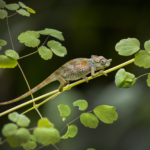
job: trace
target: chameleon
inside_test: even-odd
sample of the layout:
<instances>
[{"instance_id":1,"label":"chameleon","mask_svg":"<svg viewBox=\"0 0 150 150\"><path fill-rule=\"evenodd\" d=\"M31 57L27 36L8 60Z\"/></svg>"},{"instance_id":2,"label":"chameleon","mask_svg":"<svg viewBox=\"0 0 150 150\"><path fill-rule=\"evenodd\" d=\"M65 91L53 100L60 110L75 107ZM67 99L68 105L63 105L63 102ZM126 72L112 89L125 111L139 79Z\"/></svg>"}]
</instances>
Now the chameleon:
<instances>
[{"instance_id":1,"label":"chameleon","mask_svg":"<svg viewBox=\"0 0 150 150\"><path fill-rule=\"evenodd\" d=\"M0 105L4 105L13 103L18 101L26 97L42 88L48 84L52 82L57 80L60 82L59 91L60 92L64 91L63 90L63 88L67 83L68 85L70 80L71 81L77 80L82 78L85 79L86 82L88 82L88 77L85 76L91 73L91 77L95 77L95 71L101 70L99 72L99 74L107 75L104 71L105 68L110 66L112 59L105 59L103 56L91 55L91 58L77 58L69 61L63 65L55 71L48 77L42 82L38 85L26 93L19 97L15 99L5 102L0 103Z\"/></svg>"}]
</instances>

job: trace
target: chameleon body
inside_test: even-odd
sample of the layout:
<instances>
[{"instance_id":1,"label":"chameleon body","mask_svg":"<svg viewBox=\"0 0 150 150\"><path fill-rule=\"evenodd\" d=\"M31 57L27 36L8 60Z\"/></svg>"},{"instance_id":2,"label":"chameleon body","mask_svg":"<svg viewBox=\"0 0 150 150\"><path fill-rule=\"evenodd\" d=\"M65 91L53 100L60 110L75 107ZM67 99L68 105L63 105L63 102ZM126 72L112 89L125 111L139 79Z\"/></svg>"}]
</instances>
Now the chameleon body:
<instances>
[{"instance_id":1,"label":"chameleon body","mask_svg":"<svg viewBox=\"0 0 150 150\"><path fill-rule=\"evenodd\" d=\"M61 66L61 67L51 74L51 75L38 85L26 93L19 97L10 101L6 102L4 102L0 103L0 105L4 105L12 103L20 100L30 95L30 94L35 92L43 87L48 84L52 82L57 80L60 82L59 91L61 92L63 91L63 87L71 81L77 80L81 78L84 78L88 83L88 78L85 76L90 73L94 78L95 74L95 71L101 70L100 71L99 73L102 74L107 75L103 72L104 68L109 67L112 60L112 59L107 60L102 56L100 56L92 55L91 58L77 58L70 61Z\"/></svg>"}]
</instances>

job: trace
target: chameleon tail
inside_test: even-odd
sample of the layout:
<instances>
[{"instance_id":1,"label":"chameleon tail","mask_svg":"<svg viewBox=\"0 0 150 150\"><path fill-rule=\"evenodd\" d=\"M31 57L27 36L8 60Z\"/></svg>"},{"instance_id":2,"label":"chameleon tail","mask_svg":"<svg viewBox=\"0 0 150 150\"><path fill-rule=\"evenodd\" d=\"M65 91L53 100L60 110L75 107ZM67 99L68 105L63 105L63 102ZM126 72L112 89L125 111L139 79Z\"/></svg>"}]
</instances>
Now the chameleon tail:
<instances>
[{"instance_id":1,"label":"chameleon tail","mask_svg":"<svg viewBox=\"0 0 150 150\"><path fill-rule=\"evenodd\" d=\"M51 75L38 85L26 93L19 97L15 99L5 102L0 103L0 105L5 105L13 103L18 101L24 98L37 91L46 85L54 81L56 81L55 77L53 74Z\"/></svg>"}]
</instances>

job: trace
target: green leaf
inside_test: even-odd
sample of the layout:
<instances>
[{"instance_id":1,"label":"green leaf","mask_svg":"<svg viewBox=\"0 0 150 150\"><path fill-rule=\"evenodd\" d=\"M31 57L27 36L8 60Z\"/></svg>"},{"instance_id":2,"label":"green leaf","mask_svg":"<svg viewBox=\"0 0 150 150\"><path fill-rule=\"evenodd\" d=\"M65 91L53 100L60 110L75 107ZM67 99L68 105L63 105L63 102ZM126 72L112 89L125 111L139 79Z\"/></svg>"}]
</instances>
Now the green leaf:
<instances>
[{"instance_id":1,"label":"green leaf","mask_svg":"<svg viewBox=\"0 0 150 150\"><path fill-rule=\"evenodd\" d=\"M5 1L1 0L0 1L0 8L4 8L6 5Z\"/></svg>"},{"instance_id":2,"label":"green leaf","mask_svg":"<svg viewBox=\"0 0 150 150\"><path fill-rule=\"evenodd\" d=\"M2 48L2 46L4 46L8 43L4 40L0 39L0 51Z\"/></svg>"},{"instance_id":3,"label":"green leaf","mask_svg":"<svg viewBox=\"0 0 150 150\"><path fill-rule=\"evenodd\" d=\"M95 115L103 122L109 124L113 123L113 121L116 121L118 117L118 115L116 111L116 108L113 106L104 105L100 105L96 107L95 106L94 111Z\"/></svg>"},{"instance_id":4,"label":"green leaf","mask_svg":"<svg viewBox=\"0 0 150 150\"><path fill-rule=\"evenodd\" d=\"M140 42L135 38L129 38L125 39L119 40L121 41L117 43L115 47L116 51L118 51L119 54L125 56L129 56L133 54L139 50L140 48Z\"/></svg>"},{"instance_id":5,"label":"green leaf","mask_svg":"<svg viewBox=\"0 0 150 150\"><path fill-rule=\"evenodd\" d=\"M17 60L19 57L18 53L16 51L12 50L6 50L5 53L5 55L13 59Z\"/></svg>"},{"instance_id":6,"label":"green leaf","mask_svg":"<svg viewBox=\"0 0 150 150\"><path fill-rule=\"evenodd\" d=\"M71 138L75 137L78 132L78 129L76 125L71 125L67 127L69 128L68 129L66 133L66 134L61 137L62 139L66 139L70 137Z\"/></svg>"},{"instance_id":7,"label":"green leaf","mask_svg":"<svg viewBox=\"0 0 150 150\"><path fill-rule=\"evenodd\" d=\"M18 2L21 7L26 9L28 12L33 13L35 14L36 12L31 8L27 6L23 3L22 2Z\"/></svg>"},{"instance_id":8,"label":"green leaf","mask_svg":"<svg viewBox=\"0 0 150 150\"><path fill-rule=\"evenodd\" d=\"M38 39L40 35L36 32L34 31L28 31L21 33L18 37L18 41L19 39L20 43L25 43L25 45L29 47L33 47L33 48L38 46L40 44L40 40Z\"/></svg>"},{"instance_id":9,"label":"green leaf","mask_svg":"<svg viewBox=\"0 0 150 150\"><path fill-rule=\"evenodd\" d=\"M36 139L37 142L43 145L55 144L59 142L61 138L60 137L59 131L57 129L53 128L39 127L41 128L37 127L38 128L34 129L33 134Z\"/></svg>"},{"instance_id":10,"label":"green leaf","mask_svg":"<svg viewBox=\"0 0 150 150\"><path fill-rule=\"evenodd\" d=\"M25 16L30 17L30 13L23 9L18 9L20 10L16 10L16 12L23 16Z\"/></svg>"},{"instance_id":11,"label":"green leaf","mask_svg":"<svg viewBox=\"0 0 150 150\"><path fill-rule=\"evenodd\" d=\"M128 88L134 85L137 79L136 77L135 79L135 75L125 71L126 70L122 68L120 69L119 70L116 74L115 79L115 83L118 88L122 87L123 88Z\"/></svg>"},{"instance_id":12,"label":"green leaf","mask_svg":"<svg viewBox=\"0 0 150 150\"><path fill-rule=\"evenodd\" d=\"M0 9L0 19L5 19L3 18L7 17L8 14L6 10L4 10Z\"/></svg>"},{"instance_id":13,"label":"green leaf","mask_svg":"<svg viewBox=\"0 0 150 150\"><path fill-rule=\"evenodd\" d=\"M147 40L144 44L144 47L147 52L150 52L150 39L148 42Z\"/></svg>"},{"instance_id":14,"label":"green leaf","mask_svg":"<svg viewBox=\"0 0 150 150\"><path fill-rule=\"evenodd\" d=\"M17 112L13 112L9 114L8 117L10 121L16 122L19 117L19 114Z\"/></svg>"},{"instance_id":15,"label":"green leaf","mask_svg":"<svg viewBox=\"0 0 150 150\"><path fill-rule=\"evenodd\" d=\"M35 143L36 141L36 140L34 136L32 135L30 135L30 140L34 141Z\"/></svg>"},{"instance_id":16,"label":"green leaf","mask_svg":"<svg viewBox=\"0 0 150 150\"><path fill-rule=\"evenodd\" d=\"M49 127L54 128L54 124L50 122L47 118L43 118L39 120L38 123L38 127Z\"/></svg>"},{"instance_id":17,"label":"green leaf","mask_svg":"<svg viewBox=\"0 0 150 150\"><path fill-rule=\"evenodd\" d=\"M59 106L58 104L58 109L60 113L60 116L65 117L70 115L71 111L71 110L68 105L66 105L60 104ZM64 120L63 119L63 121L64 121Z\"/></svg>"},{"instance_id":18,"label":"green leaf","mask_svg":"<svg viewBox=\"0 0 150 150\"><path fill-rule=\"evenodd\" d=\"M18 118L16 123L20 126L25 127L29 126L30 120L29 118L24 115L20 114Z\"/></svg>"},{"instance_id":19,"label":"green leaf","mask_svg":"<svg viewBox=\"0 0 150 150\"><path fill-rule=\"evenodd\" d=\"M53 54L51 50L44 46L40 46L38 50L40 55L41 55L41 57L45 60L51 59Z\"/></svg>"},{"instance_id":20,"label":"green leaf","mask_svg":"<svg viewBox=\"0 0 150 150\"><path fill-rule=\"evenodd\" d=\"M13 135L7 138L7 140L11 147L18 147L25 143L29 140L30 134L30 133L27 129L23 128L19 128L21 129L18 129L16 133Z\"/></svg>"},{"instance_id":21,"label":"green leaf","mask_svg":"<svg viewBox=\"0 0 150 150\"><path fill-rule=\"evenodd\" d=\"M148 75L147 84L150 88L150 72Z\"/></svg>"},{"instance_id":22,"label":"green leaf","mask_svg":"<svg viewBox=\"0 0 150 150\"><path fill-rule=\"evenodd\" d=\"M15 3L11 4L7 4L5 7L10 10L17 10L19 7L19 5Z\"/></svg>"},{"instance_id":23,"label":"green leaf","mask_svg":"<svg viewBox=\"0 0 150 150\"><path fill-rule=\"evenodd\" d=\"M58 39L62 41L64 41L64 36L63 38L62 32L59 31L54 29L45 28L44 30L38 31L36 31L40 34L45 35L49 35Z\"/></svg>"},{"instance_id":24,"label":"green leaf","mask_svg":"<svg viewBox=\"0 0 150 150\"><path fill-rule=\"evenodd\" d=\"M92 128L96 128L98 125L99 121L95 115L91 113L82 113L80 116L80 120L82 124L86 127Z\"/></svg>"},{"instance_id":25,"label":"green leaf","mask_svg":"<svg viewBox=\"0 0 150 150\"><path fill-rule=\"evenodd\" d=\"M56 41L52 40L47 43L48 47L50 47L50 48L53 52L55 54L58 56L63 57L67 54L67 51L65 47L61 45L62 44Z\"/></svg>"},{"instance_id":26,"label":"green leaf","mask_svg":"<svg viewBox=\"0 0 150 150\"><path fill-rule=\"evenodd\" d=\"M135 62L134 60L135 65L140 66L138 67L150 68L150 55L147 51L143 50L140 51L135 54Z\"/></svg>"},{"instance_id":27,"label":"green leaf","mask_svg":"<svg viewBox=\"0 0 150 150\"><path fill-rule=\"evenodd\" d=\"M91 148L86 149L89 150L95 150L97 149Z\"/></svg>"},{"instance_id":28,"label":"green leaf","mask_svg":"<svg viewBox=\"0 0 150 150\"><path fill-rule=\"evenodd\" d=\"M26 142L24 145L23 143L23 148L26 150L32 150L36 148L37 144L33 141L30 141Z\"/></svg>"},{"instance_id":29,"label":"green leaf","mask_svg":"<svg viewBox=\"0 0 150 150\"><path fill-rule=\"evenodd\" d=\"M0 68L13 68L17 66L18 62L15 60L4 55L0 55Z\"/></svg>"},{"instance_id":30,"label":"green leaf","mask_svg":"<svg viewBox=\"0 0 150 150\"><path fill-rule=\"evenodd\" d=\"M85 100L78 100L74 102L73 101L73 106L78 106L79 108L79 110L83 111L87 109L88 105L87 101Z\"/></svg>"},{"instance_id":31,"label":"green leaf","mask_svg":"<svg viewBox=\"0 0 150 150\"><path fill-rule=\"evenodd\" d=\"M5 125L4 126L2 130L2 134L6 137L8 137L13 135L17 132L18 126L16 124L12 123L9 123Z\"/></svg>"}]
</instances>

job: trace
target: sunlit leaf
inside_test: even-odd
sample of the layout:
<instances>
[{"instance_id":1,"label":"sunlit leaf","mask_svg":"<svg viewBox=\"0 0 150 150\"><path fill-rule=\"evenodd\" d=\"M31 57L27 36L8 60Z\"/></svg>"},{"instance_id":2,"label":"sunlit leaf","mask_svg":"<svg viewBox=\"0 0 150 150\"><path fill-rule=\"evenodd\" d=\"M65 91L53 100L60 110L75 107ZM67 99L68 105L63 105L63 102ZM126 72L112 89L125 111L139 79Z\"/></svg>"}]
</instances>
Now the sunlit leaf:
<instances>
[{"instance_id":1,"label":"sunlit leaf","mask_svg":"<svg viewBox=\"0 0 150 150\"><path fill-rule=\"evenodd\" d=\"M63 38L62 32L59 31L54 29L45 28L44 30L38 31L37 32L43 35L49 35L54 37L62 41L64 41L64 36Z\"/></svg>"},{"instance_id":2,"label":"sunlit leaf","mask_svg":"<svg viewBox=\"0 0 150 150\"><path fill-rule=\"evenodd\" d=\"M27 11L34 14L36 13L35 10L34 10L30 8L26 8Z\"/></svg>"},{"instance_id":3,"label":"sunlit leaf","mask_svg":"<svg viewBox=\"0 0 150 150\"><path fill-rule=\"evenodd\" d=\"M29 118L24 115L20 114L18 118L16 123L20 126L25 127L29 126L30 120Z\"/></svg>"},{"instance_id":4,"label":"sunlit leaf","mask_svg":"<svg viewBox=\"0 0 150 150\"><path fill-rule=\"evenodd\" d=\"M138 67L150 68L150 55L147 51L143 50L140 51L135 54L135 62L134 60L135 65L140 66Z\"/></svg>"},{"instance_id":5,"label":"sunlit leaf","mask_svg":"<svg viewBox=\"0 0 150 150\"><path fill-rule=\"evenodd\" d=\"M0 8L4 8L6 5L5 1L1 0L0 1Z\"/></svg>"},{"instance_id":6,"label":"sunlit leaf","mask_svg":"<svg viewBox=\"0 0 150 150\"><path fill-rule=\"evenodd\" d=\"M70 115L71 111L70 107L67 105L60 104L59 106L58 104L58 109L60 113L60 116L65 117Z\"/></svg>"},{"instance_id":7,"label":"sunlit leaf","mask_svg":"<svg viewBox=\"0 0 150 150\"><path fill-rule=\"evenodd\" d=\"M19 57L18 53L16 51L12 50L6 50L5 53L5 55L13 59L17 60Z\"/></svg>"},{"instance_id":8,"label":"sunlit leaf","mask_svg":"<svg viewBox=\"0 0 150 150\"><path fill-rule=\"evenodd\" d=\"M18 62L15 60L4 55L0 55L0 68L13 68L17 66Z\"/></svg>"},{"instance_id":9,"label":"sunlit leaf","mask_svg":"<svg viewBox=\"0 0 150 150\"><path fill-rule=\"evenodd\" d=\"M38 127L50 127L54 128L54 124L50 122L47 118L41 118L38 122Z\"/></svg>"},{"instance_id":10,"label":"sunlit leaf","mask_svg":"<svg viewBox=\"0 0 150 150\"><path fill-rule=\"evenodd\" d=\"M15 3L11 4L7 4L5 7L10 10L17 10L19 7L19 5Z\"/></svg>"},{"instance_id":11,"label":"sunlit leaf","mask_svg":"<svg viewBox=\"0 0 150 150\"><path fill-rule=\"evenodd\" d=\"M74 102L73 101L73 106L78 106L79 108L79 110L83 111L87 109L88 105L87 101L85 100L78 100Z\"/></svg>"},{"instance_id":12,"label":"sunlit leaf","mask_svg":"<svg viewBox=\"0 0 150 150\"><path fill-rule=\"evenodd\" d=\"M71 138L75 137L78 132L78 129L76 125L71 125L67 127L69 128L68 129L66 133L66 134L61 137L62 139L66 139L70 137Z\"/></svg>"},{"instance_id":13,"label":"sunlit leaf","mask_svg":"<svg viewBox=\"0 0 150 150\"><path fill-rule=\"evenodd\" d=\"M65 47L61 45L62 44L56 41L52 40L47 43L48 47L50 47L50 48L53 52L55 54L58 56L63 57L67 54L67 51Z\"/></svg>"},{"instance_id":14,"label":"sunlit leaf","mask_svg":"<svg viewBox=\"0 0 150 150\"><path fill-rule=\"evenodd\" d=\"M91 148L86 149L89 150L95 150L97 149Z\"/></svg>"},{"instance_id":15,"label":"sunlit leaf","mask_svg":"<svg viewBox=\"0 0 150 150\"><path fill-rule=\"evenodd\" d=\"M8 137L13 135L17 132L18 126L16 124L12 123L9 123L5 125L4 126L2 130L2 134L6 137Z\"/></svg>"},{"instance_id":16,"label":"sunlit leaf","mask_svg":"<svg viewBox=\"0 0 150 150\"><path fill-rule=\"evenodd\" d=\"M150 72L148 75L147 84L150 88Z\"/></svg>"},{"instance_id":17,"label":"sunlit leaf","mask_svg":"<svg viewBox=\"0 0 150 150\"><path fill-rule=\"evenodd\" d=\"M123 39L118 42L115 47L116 51L118 51L119 54L124 56L128 56L133 54L139 50L140 48L140 42L135 38L126 38L128 39Z\"/></svg>"},{"instance_id":18,"label":"sunlit leaf","mask_svg":"<svg viewBox=\"0 0 150 150\"><path fill-rule=\"evenodd\" d=\"M26 46L31 47L36 47L40 44L40 40L38 39L40 35L38 35L40 34L34 31L28 31L21 33L18 37L18 41L19 39L20 43L25 43Z\"/></svg>"},{"instance_id":19,"label":"sunlit leaf","mask_svg":"<svg viewBox=\"0 0 150 150\"><path fill-rule=\"evenodd\" d=\"M43 145L55 144L59 142L61 138L60 137L59 131L57 129L53 128L40 127L36 127L38 128L34 129L33 134L36 139L37 142Z\"/></svg>"},{"instance_id":20,"label":"sunlit leaf","mask_svg":"<svg viewBox=\"0 0 150 150\"><path fill-rule=\"evenodd\" d=\"M16 12L23 16L25 16L30 17L30 13L23 9L15 10L18 11Z\"/></svg>"},{"instance_id":21,"label":"sunlit leaf","mask_svg":"<svg viewBox=\"0 0 150 150\"><path fill-rule=\"evenodd\" d=\"M4 46L8 43L4 40L0 39L0 51L2 48L2 46Z\"/></svg>"},{"instance_id":22,"label":"sunlit leaf","mask_svg":"<svg viewBox=\"0 0 150 150\"><path fill-rule=\"evenodd\" d=\"M0 19L5 19L3 18L7 17L8 14L6 10L0 9Z\"/></svg>"},{"instance_id":23,"label":"sunlit leaf","mask_svg":"<svg viewBox=\"0 0 150 150\"><path fill-rule=\"evenodd\" d=\"M38 49L39 53L44 60L46 60L51 59L53 54L52 51L45 46L40 46Z\"/></svg>"},{"instance_id":24,"label":"sunlit leaf","mask_svg":"<svg viewBox=\"0 0 150 150\"><path fill-rule=\"evenodd\" d=\"M98 126L99 120L98 119L94 114L90 113L82 113L80 116L80 120L82 124L86 127L92 128L96 128Z\"/></svg>"},{"instance_id":25,"label":"sunlit leaf","mask_svg":"<svg viewBox=\"0 0 150 150\"><path fill-rule=\"evenodd\" d=\"M16 122L19 116L20 115L16 112L13 112L9 114L8 117L10 121Z\"/></svg>"},{"instance_id":26,"label":"sunlit leaf","mask_svg":"<svg viewBox=\"0 0 150 150\"><path fill-rule=\"evenodd\" d=\"M95 115L103 122L109 124L110 124L117 120L118 116L118 112L117 114L116 109L114 106L102 105L100 105L96 107L95 106L94 111Z\"/></svg>"},{"instance_id":27,"label":"sunlit leaf","mask_svg":"<svg viewBox=\"0 0 150 150\"><path fill-rule=\"evenodd\" d=\"M24 145L23 143L23 148L26 150L32 150L36 148L37 144L33 141L30 141L26 142Z\"/></svg>"}]
</instances>

